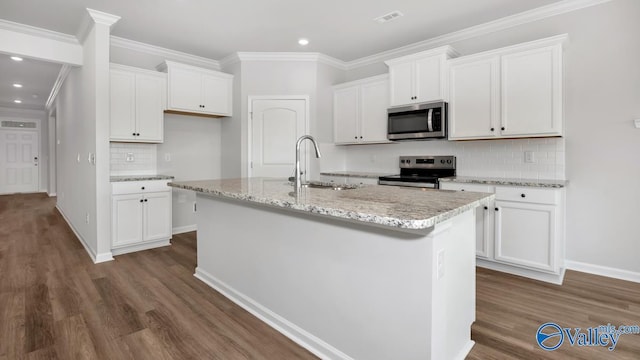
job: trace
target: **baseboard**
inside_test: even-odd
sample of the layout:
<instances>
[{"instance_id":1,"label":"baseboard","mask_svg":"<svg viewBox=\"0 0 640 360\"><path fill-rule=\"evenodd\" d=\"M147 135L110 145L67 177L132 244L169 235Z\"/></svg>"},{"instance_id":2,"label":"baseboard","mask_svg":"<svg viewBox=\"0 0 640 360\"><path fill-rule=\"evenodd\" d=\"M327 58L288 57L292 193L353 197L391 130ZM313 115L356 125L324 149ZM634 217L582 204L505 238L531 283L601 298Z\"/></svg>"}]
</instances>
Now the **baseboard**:
<instances>
[{"instance_id":1,"label":"baseboard","mask_svg":"<svg viewBox=\"0 0 640 360\"><path fill-rule=\"evenodd\" d=\"M480 267L524 277L540 281L552 283L558 285L562 285L565 273L565 268L561 268L560 274L555 274L521 268L518 267L477 258L476 261L476 265Z\"/></svg>"},{"instance_id":2,"label":"baseboard","mask_svg":"<svg viewBox=\"0 0 640 360\"><path fill-rule=\"evenodd\" d=\"M568 269L581 272L623 280L640 283L640 273L626 270L596 265L580 262L575 261L565 260L565 264Z\"/></svg>"},{"instance_id":3,"label":"baseboard","mask_svg":"<svg viewBox=\"0 0 640 360\"><path fill-rule=\"evenodd\" d=\"M54 193L48 193L48 196L51 197L56 197L57 196L56 192L52 192Z\"/></svg>"},{"instance_id":4,"label":"baseboard","mask_svg":"<svg viewBox=\"0 0 640 360\"><path fill-rule=\"evenodd\" d=\"M180 234L195 231L197 231L197 225L195 224L191 225L190 225L178 227L173 227L172 232L172 234Z\"/></svg>"},{"instance_id":5,"label":"baseboard","mask_svg":"<svg viewBox=\"0 0 640 360\"><path fill-rule=\"evenodd\" d=\"M224 283L200 268L196 268L194 276L225 296L230 300L261 320L293 341L322 359L347 359L351 360L353 359L327 343L304 330L243 294Z\"/></svg>"},{"instance_id":6,"label":"baseboard","mask_svg":"<svg viewBox=\"0 0 640 360\"><path fill-rule=\"evenodd\" d=\"M138 244L116 248L112 248L112 254L115 256L133 252L147 250L160 247L171 246L170 239L162 239L157 241L147 242L142 244Z\"/></svg>"},{"instance_id":7,"label":"baseboard","mask_svg":"<svg viewBox=\"0 0 640 360\"><path fill-rule=\"evenodd\" d=\"M104 253L100 253L96 254L86 242L84 238L78 232L64 212L57 204L55 207L69 226L88 254L94 263L100 263L109 261L113 261L113 257L111 252Z\"/></svg>"},{"instance_id":8,"label":"baseboard","mask_svg":"<svg viewBox=\"0 0 640 360\"><path fill-rule=\"evenodd\" d=\"M475 345L475 341L471 340L469 340L469 341L462 349L454 359L457 360L465 360L467 356L471 351L474 345Z\"/></svg>"}]
</instances>

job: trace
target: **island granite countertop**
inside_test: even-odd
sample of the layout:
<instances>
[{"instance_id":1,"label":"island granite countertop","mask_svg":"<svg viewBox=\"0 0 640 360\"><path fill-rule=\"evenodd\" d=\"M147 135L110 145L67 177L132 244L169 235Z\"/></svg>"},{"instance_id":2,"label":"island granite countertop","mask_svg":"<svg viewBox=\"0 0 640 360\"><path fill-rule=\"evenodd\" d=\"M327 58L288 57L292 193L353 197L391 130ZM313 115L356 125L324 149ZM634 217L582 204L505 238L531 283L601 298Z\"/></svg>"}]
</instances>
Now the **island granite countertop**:
<instances>
[{"instance_id":1,"label":"island granite countertop","mask_svg":"<svg viewBox=\"0 0 640 360\"><path fill-rule=\"evenodd\" d=\"M349 177L364 178L368 178L377 179L381 176L387 176L392 174L390 173L382 173L368 172L346 171L324 171L320 173L320 175L329 176Z\"/></svg>"},{"instance_id":2,"label":"island granite countertop","mask_svg":"<svg viewBox=\"0 0 640 360\"><path fill-rule=\"evenodd\" d=\"M568 180L552 180L530 179L501 178L457 176L455 177L438 178L440 182L472 183L473 184L499 185L512 186L532 187L551 188L562 188L568 185Z\"/></svg>"},{"instance_id":3,"label":"island granite countertop","mask_svg":"<svg viewBox=\"0 0 640 360\"><path fill-rule=\"evenodd\" d=\"M110 182L118 182L139 181L163 180L170 180L174 179L174 176L164 175L125 175L121 176L110 176Z\"/></svg>"},{"instance_id":4,"label":"island granite countertop","mask_svg":"<svg viewBox=\"0 0 640 360\"><path fill-rule=\"evenodd\" d=\"M242 178L231 179L171 182L168 186L194 191L202 194L261 204L298 211L402 229L412 229L416 230L427 229L435 225L481 205L485 205L494 198L494 194L411 188L389 186L365 185L346 190L337 190L317 188L304 188L296 195L292 186L285 178Z\"/></svg>"}]
</instances>

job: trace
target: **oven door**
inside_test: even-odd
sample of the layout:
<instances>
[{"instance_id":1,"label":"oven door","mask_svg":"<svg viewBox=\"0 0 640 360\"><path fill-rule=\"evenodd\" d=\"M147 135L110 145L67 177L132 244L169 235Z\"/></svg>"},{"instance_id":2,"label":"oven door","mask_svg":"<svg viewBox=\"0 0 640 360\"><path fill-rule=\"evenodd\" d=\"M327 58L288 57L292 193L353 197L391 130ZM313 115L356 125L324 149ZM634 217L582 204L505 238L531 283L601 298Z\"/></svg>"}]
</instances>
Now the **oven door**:
<instances>
[{"instance_id":1,"label":"oven door","mask_svg":"<svg viewBox=\"0 0 640 360\"><path fill-rule=\"evenodd\" d=\"M446 103L442 102L430 103L416 104L411 106L405 107L392 108L388 109L388 140L410 140L436 138L442 138L446 137Z\"/></svg>"}]
</instances>

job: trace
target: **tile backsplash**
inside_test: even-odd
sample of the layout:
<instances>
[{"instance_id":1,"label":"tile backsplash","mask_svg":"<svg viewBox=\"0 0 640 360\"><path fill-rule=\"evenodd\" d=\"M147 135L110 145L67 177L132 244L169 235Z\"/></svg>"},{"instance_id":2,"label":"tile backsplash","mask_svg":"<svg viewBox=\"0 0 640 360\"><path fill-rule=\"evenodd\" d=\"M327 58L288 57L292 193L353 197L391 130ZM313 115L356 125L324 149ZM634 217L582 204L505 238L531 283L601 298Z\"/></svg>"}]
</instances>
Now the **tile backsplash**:
<instances>
[{"instance_id":1,"label":"tile backsplash","mask_svg":"<svg viewBox=\"0 0 640 360\"><path fill-rule=\"evenodd\" d=\"M454 155L457 159L457 174L461 176L493 177L527 179L538 179L565 180L565 138L531 138L529 139L513 139L470 141L415 141L381 145L340 146L333 152L336 156L332 158L325 158L321 165L321 171L342 170L398 173L398 157L402 155ZM525 152L532 152L534 161L530 163L525 162Z\"/></svg>"},{"instance_id":2,"label":"tile backsplash","mask_svg":"<svg viewBox=\"0 0 640 360\"><path fill-rule=\"evenodd\" d=\"M153 175L157 174L157 144L119 143L112 142L110 145L110 173L112 176L129 175Z\"/></svg>"}]
</instances>

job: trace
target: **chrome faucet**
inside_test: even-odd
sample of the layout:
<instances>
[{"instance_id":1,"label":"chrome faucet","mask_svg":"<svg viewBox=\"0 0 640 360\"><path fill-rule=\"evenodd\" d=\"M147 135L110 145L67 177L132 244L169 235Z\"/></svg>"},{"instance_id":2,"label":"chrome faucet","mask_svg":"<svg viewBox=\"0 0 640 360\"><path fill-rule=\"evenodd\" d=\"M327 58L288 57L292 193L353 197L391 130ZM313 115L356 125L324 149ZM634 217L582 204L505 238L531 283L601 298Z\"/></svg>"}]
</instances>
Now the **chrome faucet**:
<instances>
[{"instance_id":1,"label":"chrome faucet","mask_svg":"<svg viewBox=\"0 0 640 360\"><path fill-rule=\"evenodd\" d=\"M303 140L307 139L311 141L315 147L316 157L319 158L321 157L320 151L318 145L316 141L312 136L308 135L303 135L297 140L296 145L296 161L295 165L294 184L294 188L296 192L300 190L301 186L300 158L300 146Z\"/></svg>"}]
</instances>

